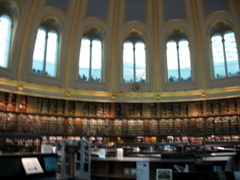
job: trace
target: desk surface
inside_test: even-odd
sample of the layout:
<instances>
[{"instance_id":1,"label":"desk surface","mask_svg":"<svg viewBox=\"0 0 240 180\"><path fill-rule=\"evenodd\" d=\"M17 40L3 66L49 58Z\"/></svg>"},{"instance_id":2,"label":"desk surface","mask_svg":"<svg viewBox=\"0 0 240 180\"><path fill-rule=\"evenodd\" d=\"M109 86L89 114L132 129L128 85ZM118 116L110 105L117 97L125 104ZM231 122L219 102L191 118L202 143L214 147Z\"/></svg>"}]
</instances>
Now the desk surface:
<instances>
[{"instance_id":1,"label":"desk surface","mask_svg":"<svg viewBox=\"0 0 240 180\"><path fill-rule=\"evenodd\" d=\"M35 156L55 156L58 154L54 153L46 153L30 152L17 152L15 153L4 153L0 154L0 158L3 157L17 157L17 156L21 157L25 157L28 156L26 157Z\"/></svg>"},{"instance_id":2,"label":"desk surface","mask_svg":"<svg viewBox=\"0 0 240 180\"><path fill-rule=\"evenodd\" d=\"M108 157L102 158L96 157L92 157L92 160L95 161L114 161L131 162L139 162L143 161L150 162L193 162L194 160L194 158L170 158L152 157L125 157L121 158L113 157ZM222 156L220 157L203 157L203 161L208 161L213 162L218 161L227 161L229 158L229 156Z\"/></svg>"},{"instance_id":3,"label":"desk surface","mask_svg":"<svg viewBox=\"0 0 240 180\"><path fill-rule=\"evenodd\" d=\"M180 173L173 173L173 180L182 180L180 179L189 180L217 180L221 179L219 177L223 178L227 180L235 180L235 177L233 172L225 172L221 171L223 172L196 172Z\"/></svg>"}]
</instances>

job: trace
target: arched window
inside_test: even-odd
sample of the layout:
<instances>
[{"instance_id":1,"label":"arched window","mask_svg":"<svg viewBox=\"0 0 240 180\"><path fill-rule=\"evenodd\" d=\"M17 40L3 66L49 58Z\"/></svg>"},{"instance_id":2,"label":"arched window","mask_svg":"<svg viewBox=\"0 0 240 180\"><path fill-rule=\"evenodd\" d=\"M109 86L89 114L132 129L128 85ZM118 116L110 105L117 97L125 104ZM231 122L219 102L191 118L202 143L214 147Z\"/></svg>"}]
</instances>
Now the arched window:
<instances>
[{"instance_id":1,"label":"arched window","mask_svg":"<svg viewBox=\"0 0 240 180\"><path fill-rule=\"evenodd\" d=\"M134 31L129 34L129 35L126 39L123 45L123 82L126 83L135 83L133 82L141 83L145 83L146 81L146 55L145 44L142 39L142 38L139 34L139 33Z\"/></svg>"},{"instance_id":2,"label":"arched window","mask_svg":"<svg viewBox=\"0 0 240 180\"><path fill-rule=\"evenodd\" d=\"M91 31L85 33L81 41L80 53L79 60L79 79L83 81L88 81L101 82L102 80L102 65L103 51L103 47L101 39L97 32L96 34L95 32L97 31L94 27L94 33L92 32L93 30L89 30Z\"/></svg>"},{"instance_id":3,"label":"arched window","mask_svg":"<svg viewBox=\"0 0 240 180\"><path fill-rule=\"evenodd\" d=\"M11 45L12 31L12 21L11 17L7 14L1 14L0 12L0 67L7 68L9 63L9 57Z\"/></svg>"},{"instance_id":4,"label":"arched window","mask_svg":"<svg viewBox=\"0 0 240 180\"><path fill-rule=\"evenodd\" d=\"M223 78L228 77L239 76L240 74L239 67L239 63L237 47L234 32L228 27L223 27L216 29L212 34L211 39L212 57L214 74L214 78Z\"/></svg>"},{"instance_id":5,"label":"arched window","mask_svg":"<svg viewBox=\"0 0 240 180\"><path fill-rule=\"evenodd\" d=\"M38 31L35 44L33 56L32 71L35 74L43 75L52 77L56 77L57 73L58 58L59 48L59 37L58 32L52 25L48 24L42 24Z\"/></svg>"},{"instance_id":6,"label":"arched window","mask_svg":"<svg viewBox=\"0 0 240 180\"><path fill-rule=\"evenodd\" d=\"M177 31L179 33L173 34L172 34L167 42L166 47L167 53L167 66L168 78L168 82L181 82L190 81L192 80L191 73L191 63L189 45L188 40L181 33Z\"/></svg>"}]
</instances>

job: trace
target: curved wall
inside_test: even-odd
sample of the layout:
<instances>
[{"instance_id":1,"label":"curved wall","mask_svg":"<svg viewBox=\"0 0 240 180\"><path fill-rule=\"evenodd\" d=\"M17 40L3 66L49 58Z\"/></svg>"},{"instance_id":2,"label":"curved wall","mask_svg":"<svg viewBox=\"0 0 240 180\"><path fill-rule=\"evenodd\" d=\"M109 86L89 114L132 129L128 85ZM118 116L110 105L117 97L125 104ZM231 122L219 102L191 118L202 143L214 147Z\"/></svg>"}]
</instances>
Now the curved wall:
<instances>
[{"instance_id":1,"label":"curved wall","mask_svg":"<svg viewBox=\"0 0 240 180\"><path fill-rule=\"evenodd\" d=\"M90 101L121 102L155 102L186 101L236 97L240 97L240 78L236 77L220 79L214 79L212 75L211 59L209 37L209 29L216 22L220 20L226 21L230 23L235 34L238 47L238 52L240 52L240 12L236 10L240 8L240 1L236 0L201 0L197 1L187 0L140 0L136 1L132 0L100 0L76 0L0 0L0 2L9 8L17 11L17 20L14 24L14 35L10 59L10 66L8 69L0 68L0 90L35 96L41 96L54 98ZM32 58L35 39L39 25L46 18L54 18L56 22L62 26L61 42L59 65L57 78L44 77L40 75L32 74ZM131 91L131 84L124 84L121 79L122 75L122 46L125 35L133 29L137 29L144 34L147 53L147 83L141 85L139 93ZM78 61L81 38L85 30L90 27L96 27L102 30L104 37L104 51L103 82L99 83L95 82L83 82L78 79ZM176 28L182 29L186 32L190 45L190 49L192 62L193 82L171 83L167 82L166 61L166 53L165 47L167 33Z\"/></svg>"}]
</instances>

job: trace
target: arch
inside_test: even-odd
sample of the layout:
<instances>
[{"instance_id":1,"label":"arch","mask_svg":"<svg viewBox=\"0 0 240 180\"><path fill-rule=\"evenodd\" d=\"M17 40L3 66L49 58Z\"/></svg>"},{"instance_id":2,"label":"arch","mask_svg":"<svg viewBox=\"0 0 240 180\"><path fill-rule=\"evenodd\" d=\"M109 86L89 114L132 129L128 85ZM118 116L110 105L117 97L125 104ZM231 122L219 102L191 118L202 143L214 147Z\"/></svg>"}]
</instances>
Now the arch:
<instances>
[{"instance_id":1,"label":"arch","mask_svg":"<svg viewBox=\"0 0 240 180\"><path fill-rule=\"evenodd\" d=\"M102 82L102 77L103 57L103 45L104 35L102 31L98 28L94 26L90 26L90 27L86 29L82 36L80 49L79 62L78 74L79 80L84 81L98 82Z\"/></svg>"},{"instance_id":2,"label":"arch","mask_svg":"<svg viewBox=\"0 0 240 180\"><path fill-rule=\"evenodd\" d=\"M123 65L122 63L123 69L123 82L126 83L146 83L146 50L145 39L142 32L134 28L126 34L123 44Z\"/></svg>"},{"instance_id":3,"label":"arch","mask_svg":"<svg viewBox=\"0 0 240 180\"><path fill-rule=\"evenodd\" d=\"M239 58L237 46L235 36L235 34L232 28L231 24L224 20L217 20L210 26L209 31L210 40L211 48L211 52L212 64L214 76L213 76L215 79L231 77L238 76L240 75Z\"/></svg>"},{"instance_id":4,"label":"arch","mask_svg":"<svg viewBox=\"0 0 240 180\"><path fill-rule=\"evenodd\" d=\"M44 76L55 77L57 76L58 64L59 59L60 39L61 35L62 27L58 20L56 18L50 17L45 17L39 26L38 32L36 38L34 50L33 55L32 70L33 74L42 75Z\"/></svg>"},{"instance_id":5,"label":"arch","mask_svg":"<svg viewBox=\"0 0 240 180\"><path fill-rule=\"evenodd\" d=\"M0 55L0 67L3 68L10 68L10 57L12 49L12 45L14 37L16 27L18 18L18 10L16 5L14 2L2 1L0 3L0 33L2 38L0 40L0 50L1 48Z\"/></svg>"},{"instance_id":6,"label":"arch","mask_svg":"<svg viewBox=\"0 0 240 180\"><path fill-rule=\"evenodd\" d=\"M174 28L169 31L166 36L166 53L168 81L169 82L181 82L192 81L192 80L191 59L189 46L189 42L185 31L179 28Z\"/></svg>"}]
</instances>

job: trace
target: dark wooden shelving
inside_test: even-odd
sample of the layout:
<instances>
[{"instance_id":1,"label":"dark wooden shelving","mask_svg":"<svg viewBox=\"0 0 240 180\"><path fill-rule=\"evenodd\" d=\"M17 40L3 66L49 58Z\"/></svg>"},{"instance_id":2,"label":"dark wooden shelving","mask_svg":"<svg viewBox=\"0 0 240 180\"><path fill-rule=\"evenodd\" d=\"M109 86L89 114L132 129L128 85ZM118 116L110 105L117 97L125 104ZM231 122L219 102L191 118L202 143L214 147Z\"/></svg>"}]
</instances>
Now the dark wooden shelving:
<instances>
[{"instance_id":1,"label":"dark wooden shelving","mask_svg":"<svg viewBox=\"0 0 240 180\"><path fill-rule=\"evenodd\" d=\"M145 136L170 136L201 135L206 136L214 134L219 135L238 135L240 131L239 113L240 109L240 98L230 98L213 100L186 102L140 103L120 103L98 102L89 102L55 99L21 95L5 92L0 92L0 131L11 132L19 132L40 133L46 135L62 135L66 136L70 135L93 136L136 136L140 135Z\"/></svg>"}]
</instances>

